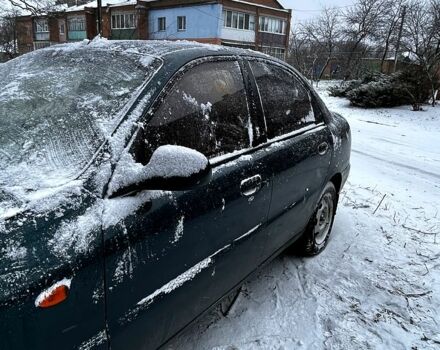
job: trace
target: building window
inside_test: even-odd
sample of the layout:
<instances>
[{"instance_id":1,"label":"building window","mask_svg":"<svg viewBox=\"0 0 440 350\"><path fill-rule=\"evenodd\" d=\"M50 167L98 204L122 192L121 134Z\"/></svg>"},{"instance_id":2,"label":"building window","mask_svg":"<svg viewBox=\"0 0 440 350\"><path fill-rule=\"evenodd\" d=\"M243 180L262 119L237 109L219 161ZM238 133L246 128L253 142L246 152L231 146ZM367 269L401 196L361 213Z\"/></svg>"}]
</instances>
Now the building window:
<instances>
[{"instance_id":1,"label":"building window","mask_svg":"<svg viewBox=\"0 0 440 350\"><path fill-rule=\"evenodd\" d=\"M41 49L44 48L51 46L51 43L47 41L45 42L35 42L33 43L34 49L35 50ZM30 49L29 51L31 51Z\"/></svg>"},{"instance_id":2,"label":"building window","mask_svg":"<svg viewBox=\"0 0 440 350\"><path fill-rule=\"evenodd\" d=\"M37 19L35 22L36 33L48 33L49 31L48 24L48 20L46 19Z\"/></svg>"},{"instance_id":3,"label":"building window","mask_svg":"<svg viewBox=\"0 0 440 350\"><path fill-rule=\"evenodd\" d=\"M68 19L68 30L69 32L78 31L84 31L86 30L85 17L74 17Z\"/></svg>"},{"instance_id":4,"label":"building window","mask_svg":"<svg viewBox=\"0 0 440 350\"><path fill-rule=\"evenodd\" d=\"M185 31L186 29L186 16L178 16L177 19L177 27L178 31Z\"/></svg>"},{"instance_id":5,"label":"building window","mask_svg":"<svg viewBox=\"0 0 440 350\"><path fill-rule=\"evenodd\" d=\"M286 21L280 19L269 17L261 16L259 22L259 31L261 32L265 32L279 34L286 34Z\"/></svg>"},{"instance_id":6,"label":"building window","mask_svg":"<svg viewBox=\"0 0 440 350\"><path fill-rule=\"evenodd\" d=\"M235 11L223 10L223 26L226 28L230 28L242 30L255 30L255 15Z\"/></svg>"},{"instance_id":7,"label":"building window","mask_svg":"<svg viewBox=\"0 0 440 350\"><path fill-rule=\"evenodd\" d=\"M122 13L118 14L113 14L111 17L111 28L114 29L132 29L136 28L136 21L135 14L133 13Z\"/></svg>"},{"instance_id":8,"label":"building window","mask_svg":"<svg viewBox=\"0 0 440 350\"><path fill-rule=\"evenodd\" d=\"M158 19L158 30L161 31L166 31L166 19L165 17L161 17L159 18Z\"/></svg>"},{"instance_id":9,"label":"building window","mask_svg":"<svg viewBox=\"0 0 440 350\"><path fill-rule=\"evenodd\" d=\"M278 58L282 60L285 60L285 50L284 48L272 47L263 47L262 50L262 52L268 55Z\"/></svg>"},{"instance_id":10,"label":"building window","mask_svg":"<svg viewBox=\"0 0 440 350\"><path fill-rule=\"evenodd\" d=\"M35 40L40 41L44 41L49 40L49 33L48 20L46 19L36 19L34 22Z\"/></svg>"},{"instance_id":11,"label":"building window","mask_svg":"<svg viewBox=\"0 0 440 350\"><path fill-rule=\"evenodd\" d=\"M65 24L63 23L62 22L59 26L59 32L62 36L63 35L65 34Z\"/></svg>"}]
</instances>

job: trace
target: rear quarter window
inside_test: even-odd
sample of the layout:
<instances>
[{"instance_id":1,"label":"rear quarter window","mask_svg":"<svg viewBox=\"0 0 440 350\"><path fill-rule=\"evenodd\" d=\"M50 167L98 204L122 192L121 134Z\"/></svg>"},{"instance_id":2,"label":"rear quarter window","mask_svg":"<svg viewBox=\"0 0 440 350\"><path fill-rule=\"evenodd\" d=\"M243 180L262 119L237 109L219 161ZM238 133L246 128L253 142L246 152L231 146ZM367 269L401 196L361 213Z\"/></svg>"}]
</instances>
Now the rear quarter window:
<instances>
[{"instance_id":1,"label":"rear quarter window","mask_svg":"<svg viewBox=\"0 0 440 350\"><path fill-rule=\"evenodd\" d=\"M272 139L300 129L306 126L316 123L315 113L312 104L312 98L308 90L301 81L290 72L275 65L264 62L252 61L250 65L255 78L262 102L267 128L268 139Z\"/></svg>"}]
</instances>

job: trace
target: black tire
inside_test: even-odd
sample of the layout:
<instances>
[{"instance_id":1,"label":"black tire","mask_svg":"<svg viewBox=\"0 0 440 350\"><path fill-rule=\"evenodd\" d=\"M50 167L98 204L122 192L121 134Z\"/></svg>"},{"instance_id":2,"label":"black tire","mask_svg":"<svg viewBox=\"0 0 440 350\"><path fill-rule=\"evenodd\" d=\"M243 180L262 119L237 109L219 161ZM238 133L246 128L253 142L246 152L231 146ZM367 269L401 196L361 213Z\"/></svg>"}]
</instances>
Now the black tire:
<instances>
[{"instance_id":1,"label":"black tire","mask_svg":"<svg viewBox=\"0 0 440 350\"><path fill-rule=\"evenodd\" d=\"M295 250L299 255L308 256L312 256L317 255L323 251L327 245L331 232L337 207L338 197L334 184L330 181L325 187L321 195L315 210L309 221L305 231L299 241L295 243Z\"/></svg>"}]
</instances>

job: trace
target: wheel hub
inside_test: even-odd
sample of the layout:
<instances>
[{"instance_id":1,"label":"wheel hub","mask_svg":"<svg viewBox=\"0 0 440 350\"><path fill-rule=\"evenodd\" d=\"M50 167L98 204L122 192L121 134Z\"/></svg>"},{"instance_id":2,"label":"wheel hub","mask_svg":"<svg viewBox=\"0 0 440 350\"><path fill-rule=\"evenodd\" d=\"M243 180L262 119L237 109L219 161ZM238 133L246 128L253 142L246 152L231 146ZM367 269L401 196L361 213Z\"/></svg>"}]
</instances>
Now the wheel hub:
<instances>
[{"instance_id":1,"label":"wheel hub","mask_svg":"<svg viewBox=\"0 0 440 350\"><path fill-rule=\"evenodd\" d=\"M330 228L333 216L333 211L334 205L332 197L330 193L326 193L322 198L318 205L318 209L316 215L316 223L314 231L315 242L319 245L324 243L330 231Z\"/></svg>"}]
</instances>

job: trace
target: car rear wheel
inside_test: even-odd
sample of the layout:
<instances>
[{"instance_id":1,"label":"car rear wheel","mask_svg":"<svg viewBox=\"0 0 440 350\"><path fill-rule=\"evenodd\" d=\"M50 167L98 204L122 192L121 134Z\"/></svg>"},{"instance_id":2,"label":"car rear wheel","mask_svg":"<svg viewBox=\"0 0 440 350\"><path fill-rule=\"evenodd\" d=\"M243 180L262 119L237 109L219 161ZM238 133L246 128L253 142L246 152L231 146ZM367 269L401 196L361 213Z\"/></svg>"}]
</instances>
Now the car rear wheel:
<instances>
[{"instance_id":1,"label":"car rear wheel","mask_svg":"<svg viewBox=\"0 0 440 350\"><path fill-rule=\"evenodd\" d=\"M337 203L337 193L335 187L331 181L325 187L315 210L311 218L303 235L297 244L297 251L302 255L310 256L317 255L325 249L329 239L335 215Z\"/></svg>"}]
</instances>

